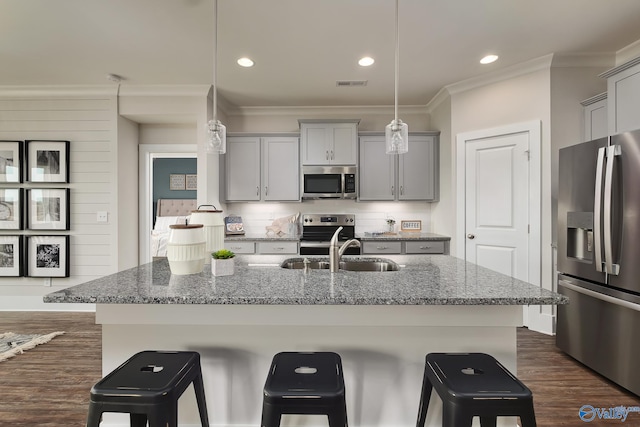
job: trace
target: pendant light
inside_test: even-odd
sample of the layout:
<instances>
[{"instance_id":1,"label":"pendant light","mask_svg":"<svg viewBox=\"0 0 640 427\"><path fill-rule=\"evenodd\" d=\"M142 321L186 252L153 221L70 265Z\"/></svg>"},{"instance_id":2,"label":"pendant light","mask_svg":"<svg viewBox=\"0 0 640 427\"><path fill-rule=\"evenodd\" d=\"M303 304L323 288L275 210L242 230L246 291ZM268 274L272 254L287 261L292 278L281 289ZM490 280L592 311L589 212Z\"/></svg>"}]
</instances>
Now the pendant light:
<instances>
[{"instance_id":1,"label":"pendant light","mask_svg":"<svg viewBox=\"0 0 640 427\"><path fill-rule=\"evenodd\" d=\"M207 123L207 131L206 152L222 154L226 153L226 128L217 118L217 63L218 63L217 56L218 22L217 0L214 0L214 47L213 58L214 62L213 67L213 119Z\"/></svg>"},{"instance_id":2,"label":"pendant light","mask_svg":"<svg viewBox=\"0 0 640 427\"><path fill-rule=\"evenodd\" d=\"M395 38L396 42L395 51L395 85L394 114L395 118L391 122L385 129L385 136L386 154L402 154L408 152L408 128L407 124L398 119L398 92L399 56L399 19L398 6L399 0L395 0L396 26L396 33Z\"/></svg>"}]
</instances>

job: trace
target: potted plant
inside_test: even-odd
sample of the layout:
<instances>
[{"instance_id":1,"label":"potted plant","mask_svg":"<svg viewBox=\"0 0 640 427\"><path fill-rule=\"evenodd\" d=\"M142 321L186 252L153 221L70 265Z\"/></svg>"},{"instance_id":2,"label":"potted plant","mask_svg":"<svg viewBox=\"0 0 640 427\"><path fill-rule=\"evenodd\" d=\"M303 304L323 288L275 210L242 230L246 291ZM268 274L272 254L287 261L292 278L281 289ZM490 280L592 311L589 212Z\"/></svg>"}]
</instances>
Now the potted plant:
<instances>
[{"instance_id":1,"label":"potted plant","mask_svg":"<svg viewBox=\"0 0 640 427\"><path fill-rule=\"evenodd\" d=\"M391 218L389 218L385 221L388 225L388 232L390 233L394 233L395 229L395 223L396 223L395 219Z\"/></svg>"},{"instance_id":2,"label":"potted plant","mask_svg":"<svg viewBox=\"0 0 640 427\"><path fill-rule=\"evenodd\" d=\"M211 271L213 276L225 276L234 274L234 261L235 253L229 250L225 249L221 249L217 251L212 253Z\"/></svg>"}]
</instances>

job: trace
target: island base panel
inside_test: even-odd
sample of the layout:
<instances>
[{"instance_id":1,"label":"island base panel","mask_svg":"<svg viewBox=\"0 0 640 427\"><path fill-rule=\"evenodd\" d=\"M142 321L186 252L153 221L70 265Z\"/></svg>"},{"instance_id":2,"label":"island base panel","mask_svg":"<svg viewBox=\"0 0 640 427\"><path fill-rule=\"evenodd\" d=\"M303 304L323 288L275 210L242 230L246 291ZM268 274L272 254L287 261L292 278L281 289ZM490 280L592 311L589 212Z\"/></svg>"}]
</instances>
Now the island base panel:
<instances>
[{"instance_id":1,"label":"island base panel","mask_svg":"<svg viewBox=\"0 0 640 427\"><path fill-rule=\"evenodd\" d=\"M227 427L254 427L260 425L263 386L273 355L281 351L335 351L342 356L345 375L348 418L351 427L415 427L421 388L425 355L430 352L485 352L494 356L512 372L516 372L516 330L512 320L522 313L521 306L513 306L504 326L367 326L197 325L171 325L103 324L103 373L107 374L132 355L141 350L197 350L201 355L206 398L212 425ZM194 392L191 388L186 390L179 402L179 420L181 426L200 426ZM282 427L327 427L326 417L316 416L284 415L282 421ZM442 404L437 394L433 392L426 427L440 427ZM103 425L128 426L128 416L121 414L105 414ZM515 418L499 418L499 426L516 426ZM483 323L480 315L477 324Z\"/></svg>"}]
</instances>

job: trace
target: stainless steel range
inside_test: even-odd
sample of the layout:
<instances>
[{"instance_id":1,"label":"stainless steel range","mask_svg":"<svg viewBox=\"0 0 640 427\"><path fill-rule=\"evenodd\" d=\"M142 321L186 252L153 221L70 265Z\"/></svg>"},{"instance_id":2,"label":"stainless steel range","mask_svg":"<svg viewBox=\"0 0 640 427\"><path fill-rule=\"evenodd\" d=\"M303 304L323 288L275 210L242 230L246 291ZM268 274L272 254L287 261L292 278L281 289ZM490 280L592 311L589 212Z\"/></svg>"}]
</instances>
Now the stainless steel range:
<instances>
[{"instance_id":1,"label":"stainless steel range","mask_svg":"<svg viewBox=\"0 0 640 427\"><path fill-rule=\"evenodd\" d=\"M300 239L300 255L329 255L329 247L331 238L337 229L341 226L343 227L339 234L339 243L341 244L350 239L353 239L355 234L355 215L351 214L303 214L302 219L302 235ZM360 255L360 247L349 247L344 253L348 255Z\"/></svg>"}]
</instances>

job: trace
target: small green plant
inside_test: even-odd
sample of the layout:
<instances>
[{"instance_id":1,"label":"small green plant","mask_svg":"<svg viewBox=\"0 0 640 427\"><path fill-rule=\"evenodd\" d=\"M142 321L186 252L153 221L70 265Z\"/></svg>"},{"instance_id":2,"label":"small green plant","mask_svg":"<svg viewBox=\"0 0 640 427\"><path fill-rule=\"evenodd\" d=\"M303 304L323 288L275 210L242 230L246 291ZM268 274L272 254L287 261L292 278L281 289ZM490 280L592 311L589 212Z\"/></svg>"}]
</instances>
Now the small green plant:
<instances>
[{"instance_id":1,"label":"small green plant","mask_svg":"<svg viewBox=\"0 0 640 427\"><path fill-rule=\"evenodd\" d=\"M221 249L217 251L212 253L212 257L215 259L229 259L235 257L235 253L229 250L225 249Z\"/></svg>"},{"instance_id":2,"label":"small green plant","mask_svg":"<svg viewBox=\"0 0 640 427\"><path fill-rule=\"evenodd\" d=\"M396 223L395 219L391 218L388 218L386 221L389 226L390 224L390 226L395 224Z\"/></svg>"}]
</instances>

